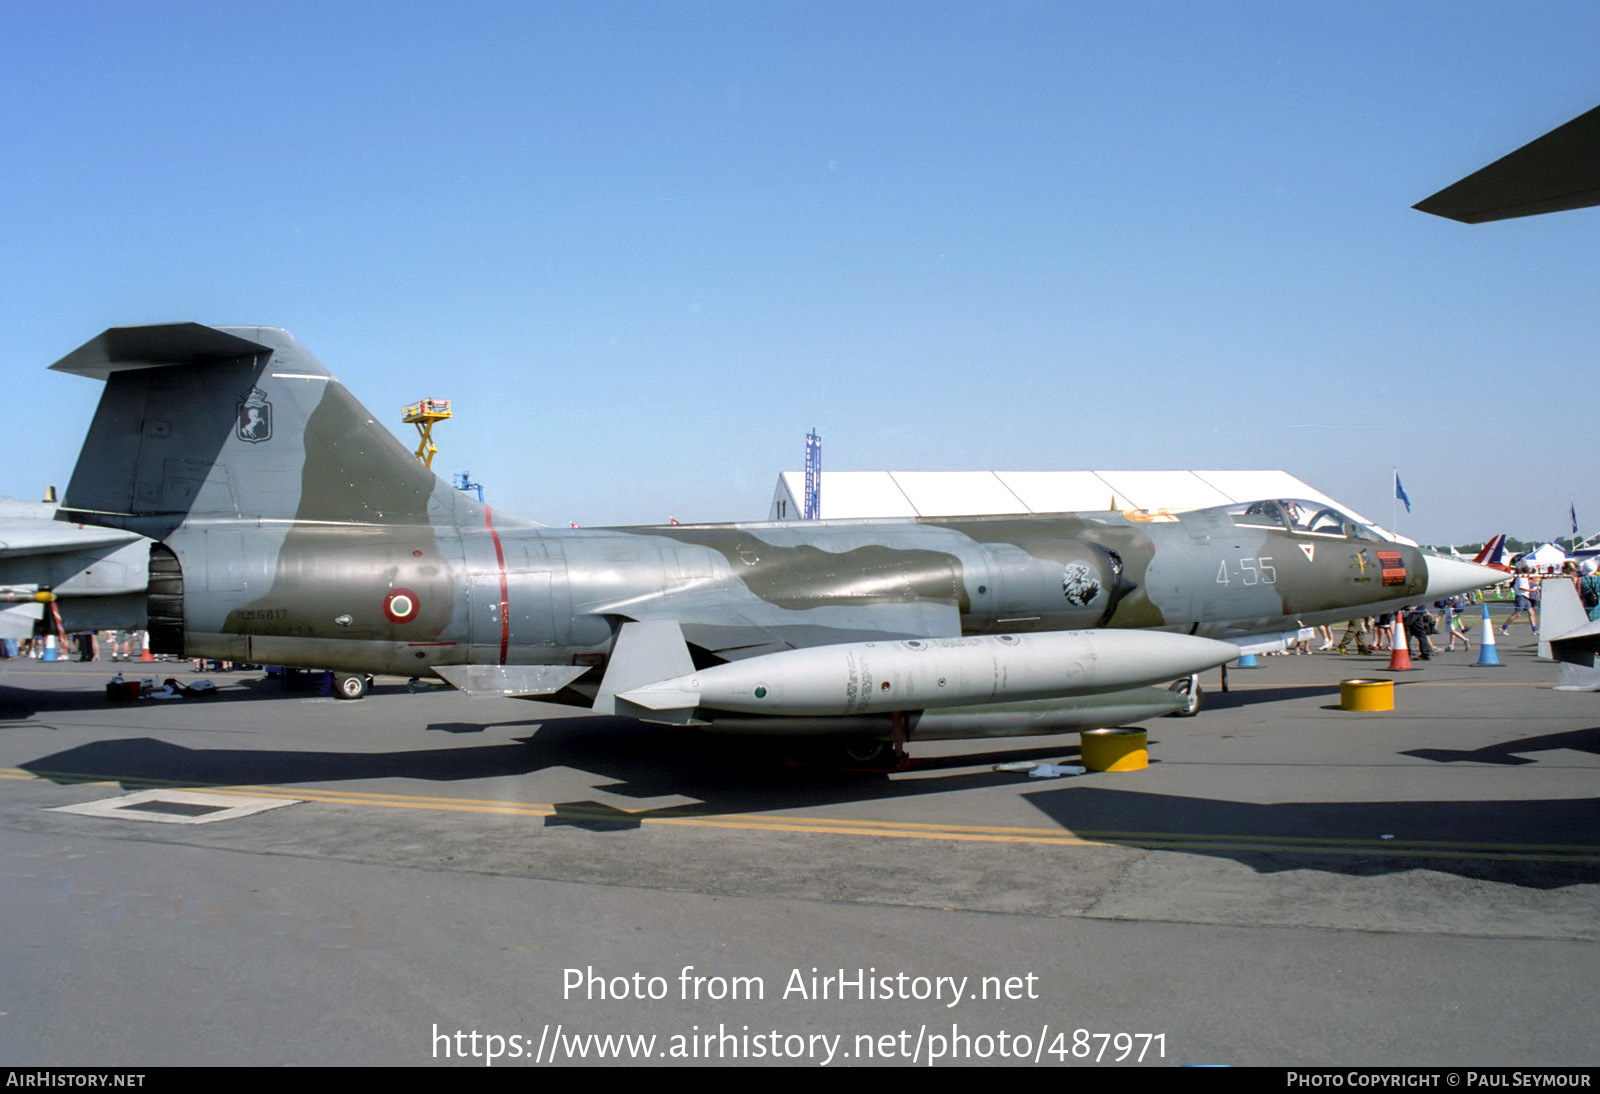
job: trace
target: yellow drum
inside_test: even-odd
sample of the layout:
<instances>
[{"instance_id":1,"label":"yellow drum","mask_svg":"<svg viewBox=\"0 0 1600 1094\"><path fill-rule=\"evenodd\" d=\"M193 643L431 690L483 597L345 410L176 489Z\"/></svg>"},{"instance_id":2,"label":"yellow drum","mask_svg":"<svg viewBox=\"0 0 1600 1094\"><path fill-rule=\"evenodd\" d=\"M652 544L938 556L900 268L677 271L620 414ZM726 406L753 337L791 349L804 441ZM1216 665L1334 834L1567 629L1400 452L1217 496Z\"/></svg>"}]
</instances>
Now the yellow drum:
<instances>
[{"instance_id":1,"label":"yellow drum","mask_svg":"<svg viewBox=\"0 0 1600 1094\"><path fill-rule=\"evenodd\" d=\"M1340 683L1341 709L1348 711L1390 711L1394 709L1393 690L1394 684L1393 680L1361 679L1347 679Z\"/></svg>"},{"instance_id":2,"label":"yellow drum","mask_svg":"<svg viewBox=\"0 0 1600 1094\"><path fill-rule=\"evenodd\" d=\"M1115 772L1141 770L1149 766L1146 730L1134 728L1108 728L1082 731L1080 757L1083 765L1089 772L1111 771Z\"/></svg>"}]
</instances>

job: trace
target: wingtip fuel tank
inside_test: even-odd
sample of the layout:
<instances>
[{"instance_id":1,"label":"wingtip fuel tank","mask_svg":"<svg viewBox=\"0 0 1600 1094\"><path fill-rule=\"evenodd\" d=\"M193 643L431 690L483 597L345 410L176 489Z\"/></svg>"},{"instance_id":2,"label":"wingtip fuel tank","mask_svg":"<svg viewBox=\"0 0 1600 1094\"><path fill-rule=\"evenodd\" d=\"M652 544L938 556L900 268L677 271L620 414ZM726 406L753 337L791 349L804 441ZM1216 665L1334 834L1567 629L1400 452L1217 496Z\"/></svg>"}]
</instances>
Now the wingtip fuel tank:
<instances>
[{"instance_id":1,"label":"wingtip fuel tank","mask_svg":"<svg viewBox=\"0 0 1600 1094\"><path fill-rule=\"evenodd\" d=\"M838 644L768 654L709 668L620 693L618 698L650 711L696 707L736 713L793 716L847 716L1081 696L1140 687L1198 673L1238 658L1238 646L1213 639L1151 631L1118 631L1090 630Z\"/></svg>"}]
</instances>

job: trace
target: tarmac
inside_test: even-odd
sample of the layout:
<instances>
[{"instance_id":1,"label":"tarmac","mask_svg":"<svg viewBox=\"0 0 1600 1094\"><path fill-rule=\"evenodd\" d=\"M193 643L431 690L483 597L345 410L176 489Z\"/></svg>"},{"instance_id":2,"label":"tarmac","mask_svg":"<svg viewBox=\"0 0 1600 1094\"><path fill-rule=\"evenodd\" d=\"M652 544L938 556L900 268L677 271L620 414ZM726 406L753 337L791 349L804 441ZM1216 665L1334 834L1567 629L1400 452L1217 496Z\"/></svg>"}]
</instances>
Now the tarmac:
<instances>
[{"instance_id":1,"label":"tarmac","mask_svg":"<svg viewBox=\"0 0 1600 1094\"><path fill-rule=\"evenodd\" d=\"M0 661L0 1060L11 1066L652 1063L941 1064L1595 1065L1600 1058L1592 1010L1600 953L1600 694L1553 691L1554 665L1536 659L1526 624L1498 645L1501 667L1479 667L1474 646L1390 674L1387 655L1261 657L1259 669L1206 674L1207 704L1196 718L1148 721L1149 768L1044 779L994 769L1003 762L1075 763L1078 735L912 744L914 770L874 775L789 763L782 745L596 717L543 704L467 697L386 677L359 703L284 689L256 672L208 673L219 692L209 699L109 703L104 686L113 673L193 681L191 665ZM1340 679L1395 679L1394 712L1341 711Z\"/></svg>"}]
</instances>

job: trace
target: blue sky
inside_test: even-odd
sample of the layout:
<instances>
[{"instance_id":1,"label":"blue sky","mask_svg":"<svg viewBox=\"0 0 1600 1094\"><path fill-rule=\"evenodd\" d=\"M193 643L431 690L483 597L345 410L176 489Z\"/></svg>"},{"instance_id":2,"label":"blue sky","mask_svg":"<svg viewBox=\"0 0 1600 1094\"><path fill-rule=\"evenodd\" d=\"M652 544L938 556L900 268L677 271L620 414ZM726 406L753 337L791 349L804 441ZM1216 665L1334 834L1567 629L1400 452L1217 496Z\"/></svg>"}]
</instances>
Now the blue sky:
<instances>
[{"instance_id":1,"label":"blue sky","mask_svg":"<svg viewBox=\"0 0 1600 1094\"><path fill-rule=\"evenodd\" d=\"M1281 467L1387 523L1395 465L1415 506L1398 529L1426 541L1565 534L1569 504L1600 531L1600 499L1593 459L1598 209L1468 227L1420 214L1410 204L1600 102L1600 7L1592 4L1166 3L28 3L0 0L4 165L0 172L0 366L25 398L0 491L25 498L69 476L99 385L42 370L108 326L182 320L286 326L408 443L399 408L421 397L453 398L458 416L438 428L439 472L470 470L494 506L556 525L763 518L778 471L801 466L805 431L820 431L828 469L893 470Z\"/></svg>"}]
</instances>

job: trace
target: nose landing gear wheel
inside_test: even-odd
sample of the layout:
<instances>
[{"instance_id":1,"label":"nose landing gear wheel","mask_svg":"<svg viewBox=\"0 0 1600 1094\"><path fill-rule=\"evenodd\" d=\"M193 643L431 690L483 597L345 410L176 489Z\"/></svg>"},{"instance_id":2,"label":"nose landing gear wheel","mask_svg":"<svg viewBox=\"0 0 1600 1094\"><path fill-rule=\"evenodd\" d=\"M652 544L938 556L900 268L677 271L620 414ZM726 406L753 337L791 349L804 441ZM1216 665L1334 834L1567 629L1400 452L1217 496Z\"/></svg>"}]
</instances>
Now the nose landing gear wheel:
<instances>
[{"instance_id":1,"label":"nose landing gear wheel","mask_svg":"<svg viewBox=\"0 0 1600 1094\"><path fill-rule=\"evenodd\" d=\"M1184 707L1174 712L1171 716L1180 717L1194 717L1203 707L1203 692L1197 675L1178 680L1169 685L1169 691L1185 696L1187 701Z\"/></svg>"},{"instance_id":2,"label":"nose landing gear wheel","mask_svg":"<svg viewBox=\"0 0 1600 1094\"><path fill-rule=\"evenodd\" d=\"M370 689L372 681L370 676L362 674L335 674L334 681L334 693L337 698L344 700L358 700L364 698Z\"/></svg>"}]
</instances>

